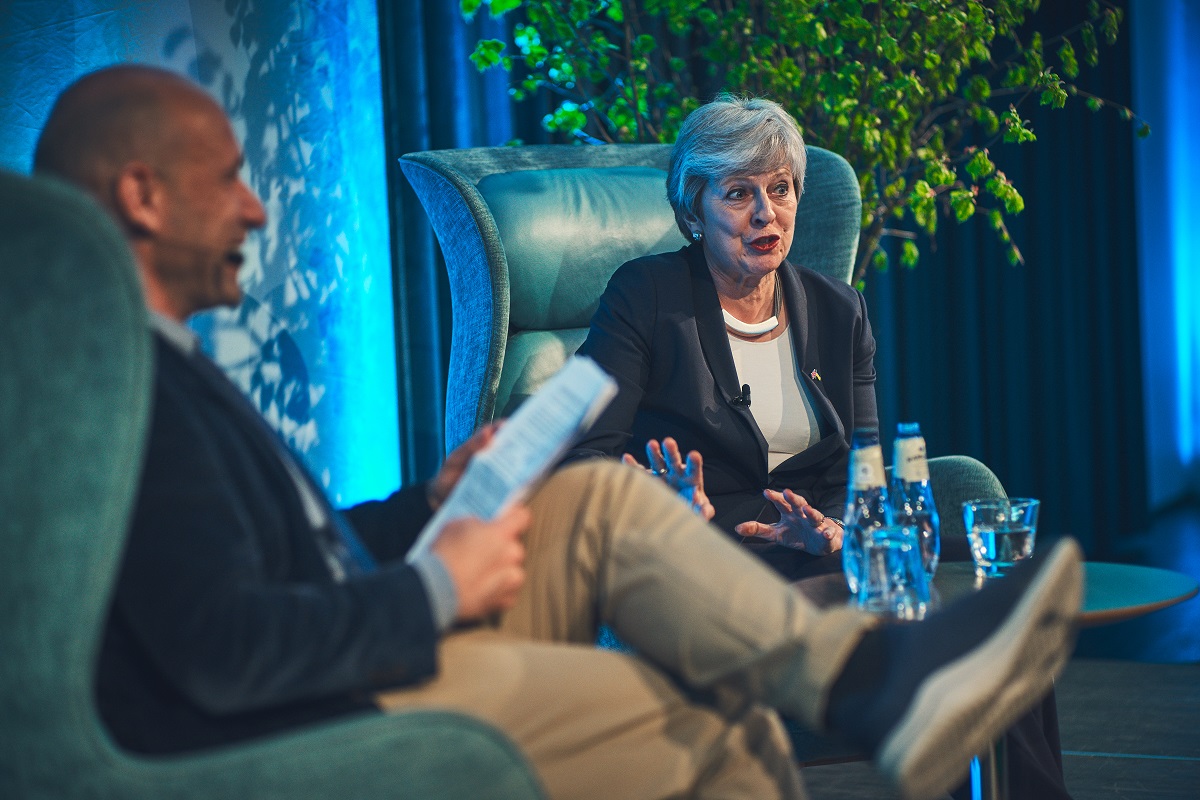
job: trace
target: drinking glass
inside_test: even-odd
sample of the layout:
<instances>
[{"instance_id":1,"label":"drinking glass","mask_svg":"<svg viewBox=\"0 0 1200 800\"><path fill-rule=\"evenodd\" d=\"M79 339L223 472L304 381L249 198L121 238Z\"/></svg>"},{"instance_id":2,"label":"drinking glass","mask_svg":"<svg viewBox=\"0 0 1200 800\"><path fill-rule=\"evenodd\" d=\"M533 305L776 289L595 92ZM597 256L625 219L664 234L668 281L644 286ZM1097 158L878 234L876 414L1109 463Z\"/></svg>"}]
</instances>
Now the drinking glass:
<instances>
[{"instance_id":1,"label":"drinking glass","mask_svg":"<svg viewBox=\"0 0 1200 800\"><path fill-rule=\"evenodd\" d=\"M981 578L1003 577L1015 565L1032 554L1034 548L1040 500L1027 498L967 500L963 505L964 524L968 534L976 575Z\"/></svg>"},{"instance_id":2,"label":"drinking glass","mask_svg":"<svg viewBox=\"0 0 1200 800\"><path fill-rule=\"evenodd\" d=\"M918 539L918 530L913 526L884 526L863 531L861 567L858 583L857 604L864 610L893 619L910 620L922 619L929 608L930 599L928 578L925 571Z\"/></svg>"}]
</instances>

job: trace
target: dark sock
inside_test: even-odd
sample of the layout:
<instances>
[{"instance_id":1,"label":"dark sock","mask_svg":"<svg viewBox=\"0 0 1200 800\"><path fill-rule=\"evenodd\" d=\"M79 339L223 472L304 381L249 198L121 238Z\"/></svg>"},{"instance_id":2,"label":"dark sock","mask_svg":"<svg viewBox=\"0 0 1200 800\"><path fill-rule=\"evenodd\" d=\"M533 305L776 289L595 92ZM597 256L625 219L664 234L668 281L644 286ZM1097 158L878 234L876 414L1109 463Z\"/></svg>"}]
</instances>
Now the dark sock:
<instances>
[{"instance_id":1,"label":"dark sock","mask_svg":"<svg viewBox=\"0 0 1200 800\"><path fill-rule=\"evenodd\" d=\"M841 673L831 688L826 710L825 724L828 729L846 738L854 739L852 729L848 725L861 718L866 705L877 701L880 673L885 663L887 648L884 628L867 630L847 661Z\"/></svg>"}]
</instances>

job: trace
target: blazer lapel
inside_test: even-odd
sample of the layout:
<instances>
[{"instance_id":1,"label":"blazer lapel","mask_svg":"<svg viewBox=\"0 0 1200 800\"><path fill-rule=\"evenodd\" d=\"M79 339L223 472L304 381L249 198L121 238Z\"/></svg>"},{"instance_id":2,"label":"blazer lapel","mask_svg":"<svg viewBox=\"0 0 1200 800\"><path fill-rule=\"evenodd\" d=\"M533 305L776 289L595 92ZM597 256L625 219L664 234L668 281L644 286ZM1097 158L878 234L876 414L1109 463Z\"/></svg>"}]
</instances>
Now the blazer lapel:
<instances>
[{"instance_id":1,"label":"blazer lapel","mask_svg":"<svg viewBox=\"0 0 1200 800\"><path fill-rule=\"evenodd\" d=\"M776 467L774 474L785 473L790 470L801 469L821 461L845 447L846 435L840 418L825 393L821 375L820 353L817 343L821 334L821 310L806 289L804 271L785 261L778 272L782 280L791 331L793 351L797 372L808 389L821 428L822 438L812 446L788 459Z\"/></svg>"},{"instance_id":2,"label":"blazer lapel","mask_svg":"<svg viewBox=\"0 0 1200 800\"><path fill-rule=\"evenodd\" d=\"M693 305L700 344L710 372L714 378L719 395L731 413L742 422L755 445L755 449L743 448L739 454L742 461L765 479L766 469L767 443L747 406L740 401L741 389L729 344L719 299L700 244L694 244L685 248L692 279Z\"/></svg>"},{"instance_id":3,"label":"blazer lapel","mask_svg":"<svg viewBox=\"0 0 1200 800\"><path fill-rule=\"evenodd\" d=\"M704 356L724 402L732 404L735 396L740 396L741 389L726 334L720 303L700 245L696 244L688 247L686 251L692 277L693 302L698 334Z\"/></svg>"}]
</instances>

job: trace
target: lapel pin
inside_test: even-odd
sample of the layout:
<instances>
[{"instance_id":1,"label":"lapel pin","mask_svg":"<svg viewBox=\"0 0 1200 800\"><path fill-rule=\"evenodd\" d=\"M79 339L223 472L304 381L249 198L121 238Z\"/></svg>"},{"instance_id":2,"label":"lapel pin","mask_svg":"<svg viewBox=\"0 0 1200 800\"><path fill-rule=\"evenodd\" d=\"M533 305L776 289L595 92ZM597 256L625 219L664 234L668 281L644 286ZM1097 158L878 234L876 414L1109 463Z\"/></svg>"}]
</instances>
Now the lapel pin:
<instances>
[{"instance_id":1,"label":"lapel pin","mask_svg":"<svg viewBox=\"0 0 1200 800\"><path fill-rule=\"evenodd\" d=\"M811 379L815 381L822 381L821 377L819 373L816 369L813 369L810 374Z\"/></svg>"}]
</instances>

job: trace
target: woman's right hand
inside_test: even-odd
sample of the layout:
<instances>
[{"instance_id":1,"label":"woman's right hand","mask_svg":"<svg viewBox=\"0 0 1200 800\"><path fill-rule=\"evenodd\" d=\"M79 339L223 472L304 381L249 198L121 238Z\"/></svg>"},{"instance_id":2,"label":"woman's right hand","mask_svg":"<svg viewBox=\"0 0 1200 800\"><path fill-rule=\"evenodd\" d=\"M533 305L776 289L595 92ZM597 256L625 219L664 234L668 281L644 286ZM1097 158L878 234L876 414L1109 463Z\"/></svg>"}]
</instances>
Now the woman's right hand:
<instances>
[{"instance_id":1,"label":"woman's right hand","mask_svg":"<svg viewBox=\"0 0 1200 800\"><path fill-rule=\"evenodd\" d=\"M691 450L684 459L674 438L666 437L660 442L651 438L646 445L646 452L650 466L649 472L660 477L673 489L698 513L706 520L711 520L716 513L704 490L703 481L702 456L697 450ZM641 466L630 454L625 454L622 461L632 466Z\"/></svg>"},{"instance_id":2,"label":"woman's right hand","mask_svg":"<svg viewBox=\"0 0 1200 800\"><path fill-rule=\"evenodd\" d=\"M828 517L807 502L805 498L788 489L781 492L767 488L762 495L780 512L780 522L769 524L756 521L746 521L735 526L735 532L742 536L763 539L816 555L827 555L842 548L843 528L832 517Z\"/></svg>"}]
</instances>

